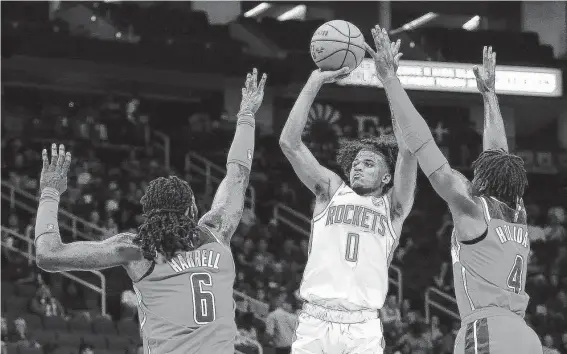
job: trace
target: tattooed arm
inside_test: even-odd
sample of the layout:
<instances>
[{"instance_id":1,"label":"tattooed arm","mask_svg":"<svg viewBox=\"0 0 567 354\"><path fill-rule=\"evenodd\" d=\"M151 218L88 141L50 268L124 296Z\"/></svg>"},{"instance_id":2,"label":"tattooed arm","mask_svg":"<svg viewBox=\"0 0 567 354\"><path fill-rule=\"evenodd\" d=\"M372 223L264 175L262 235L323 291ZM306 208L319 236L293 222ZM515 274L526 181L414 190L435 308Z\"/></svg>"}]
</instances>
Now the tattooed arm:
<instances>
[{"instance_id":1,"label":"tattooed arm","mask_svg":"<svg viewBox=\"0 0 567 354\"><path fill-rule=\"evenodd\" d=\"M67 174L71 160L71 153L65 153L64 145L60 145L58 154L56 144L53 144L51 164L49 163L47 150L43 149L43 167L40 180L41 195L37 213L35 229L36 263L42 269L49 272L76 270L91 270L102 269L126 264L130 261L142 259L142 255L138 247L132 244L133 234L120 234L101 242L75 242L66 244L62 242L58 225L58 210L60 195L67 189Z\"/></svg>"},{"instance_id":2,"label":"tattooed arm","mask_svg":"<svg viewBox=\"0 0 567 354\"><path fill-rule=\"evenodd\" d=\"M227 174L220 184L215 195L210 211L205 214L199 221L199 226L205 226L213 232L215 236L219 236L226 245L230 245L230 240L232 236L239 224L242 216L246 192L249 182L250 169L237 163L227 163Z\"/></svg>"},{"instance_id":3,"label":"tattooed arm","mask_svg":"<svg viewBox=\"0 0 567 354\"><path fill-rule=\"evenodd\" d=\"M255 122L254 117L262 102L265 84L267 76L264 74L259 84L257 84L257 71L255 68L252 74L248 74L245 86L242 90L242 99L235 135L227 159L227 173L218 188L212 204L211 210L204 215L199 221L199 225L207 228L225 244L230 246L230 240L240 221L243 212L246 190L248 186L254 148Z\"/></svg>"}]
</instances>

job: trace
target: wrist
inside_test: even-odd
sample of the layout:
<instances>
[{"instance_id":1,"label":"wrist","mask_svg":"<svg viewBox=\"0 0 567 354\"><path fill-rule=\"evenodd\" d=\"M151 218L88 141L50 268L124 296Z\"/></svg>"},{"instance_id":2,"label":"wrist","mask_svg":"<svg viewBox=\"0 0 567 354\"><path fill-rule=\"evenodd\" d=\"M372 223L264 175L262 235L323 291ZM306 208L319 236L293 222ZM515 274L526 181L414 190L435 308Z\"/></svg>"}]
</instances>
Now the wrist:
<instances>
[{"instance_id":1,"label":"wrist","mask_svg":"<svg viewBox=\"0 0 567 354\"><path fill-rule=\"evenodd\" d=\"M396 74L395 72L390 72L382 78L380 80L384 86L393 82L399 81L399 79Z\"/></svg>"},{"instance_id":2,"label":"wrist","mask_svg":"<svg viewBox=\"0 0 567 354\"><path fill-rule=\"evenodd\" d=\"M56 188L50 187L45 187L41 190L41 194L40 199L49 198L57 200L59 202L60 197L60 193L59 192Z\"/></svg>"},{"instance_id":3,"label":"wrist","mask_svg":"<svg viewBox=\"0 0 567 354\"><path fill-rule=\"evenodd\" d=\"M317 72L313 72L310 76L306 84L306 88L307 87L311 90L318 90L322 87L323 83L323 80Z\"/></svg>"}]
</instances>

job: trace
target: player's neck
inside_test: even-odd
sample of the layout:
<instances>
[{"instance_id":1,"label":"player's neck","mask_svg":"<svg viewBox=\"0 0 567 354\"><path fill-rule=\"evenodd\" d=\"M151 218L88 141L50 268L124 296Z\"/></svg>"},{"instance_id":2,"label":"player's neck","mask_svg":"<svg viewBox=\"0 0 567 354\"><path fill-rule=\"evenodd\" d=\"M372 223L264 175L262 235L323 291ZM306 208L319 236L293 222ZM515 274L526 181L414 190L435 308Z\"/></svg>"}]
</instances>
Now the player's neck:
<instances>
[{"instance_id":1,"label":"player's neck","mask_svg":"<svg viewBox=\"0 0 567 354\"><path fill-rule=\"evenodd\" d=\"M381 197L385 194L384 191L383 187L379 187L379 188L375 190L365 189L358 189L358 187L355 191L358 195L368 197L368 196L377 197L377 198Z\"/></svg>"}]
</instances>

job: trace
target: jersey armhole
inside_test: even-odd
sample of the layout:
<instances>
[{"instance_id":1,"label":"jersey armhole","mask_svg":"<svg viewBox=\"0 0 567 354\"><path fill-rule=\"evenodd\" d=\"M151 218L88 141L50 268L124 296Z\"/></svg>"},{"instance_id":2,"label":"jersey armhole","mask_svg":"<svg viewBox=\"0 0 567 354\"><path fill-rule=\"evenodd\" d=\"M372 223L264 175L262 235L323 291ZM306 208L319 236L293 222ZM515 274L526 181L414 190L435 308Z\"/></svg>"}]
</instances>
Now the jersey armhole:
<instances>
[{"instance_id":1,"label":"jersey armhole","mask_svg":"<svg viewBox=\"0 0 567 354\"><path fill-rule=\"evenodd\" d=\"M230 251L230 246L222 242L222 240L218 237L217 236L214 231L210 229L207 225L201 224L202 225L198 225L198 229L201 231L206 233L213 237L216 241L218 243L222 246L223 246L229 249Z\"/></svg>"},{"instance_id":2,"label":"jersey armhole","mask_svg":"<svg viewBox=\"0 0 567 354\"><path fill-rule=\"evenodd\" d=\"M390 201L387 195L385 193L382 197L383 201L384 202L387 214L388 227L394 240L399 240L399 235L397 235L393 227L392 222L392 213L391 208Z\"/></svg>"},{"instance_id":3,"label":"jersey armhole","mask_svg":"<svg viewBox=\"0 0 567 354\"><path fill-rule=\"evenodd\" d=\"M330 198L325 208L318 214L312 218L313 220L313 222L318 221L327 211L330 206L332 201L339 191L344 187L345 183L343 180L342 182L335 192L334 193Z\"/></svg>"},{"instance_id":4,"label":"jersey armhole","mask_svg":"<svg viewBox=\"0 0 567 354\"><path fill-rule=\"evenodd\" d=\"M479 197L480 201L481 200L483 212L484 217L487 224L488 226L492 218L491 217L489 211L488 205L484 197Z\"/></svg>"}]
</instances>

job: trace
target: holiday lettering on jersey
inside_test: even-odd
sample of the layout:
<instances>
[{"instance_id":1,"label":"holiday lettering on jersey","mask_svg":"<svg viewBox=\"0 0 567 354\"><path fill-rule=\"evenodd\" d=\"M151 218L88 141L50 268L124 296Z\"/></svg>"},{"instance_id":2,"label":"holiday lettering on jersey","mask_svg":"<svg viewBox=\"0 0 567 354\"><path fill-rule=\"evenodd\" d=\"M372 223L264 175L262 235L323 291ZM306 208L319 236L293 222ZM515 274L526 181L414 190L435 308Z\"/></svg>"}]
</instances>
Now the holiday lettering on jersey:
<instances>
[{"instance_id":1,"label":"holiday lettering on jersey","mask_svg":"<svg viewBox=\"0 0 567 354\"><path fill-rule=\"evenodd\" d=\"M339 223L356 226L372 232L377 233L383 236L385 234L387 222L387 216L364 206L349 204L343 205L334 205L329 208L325 225L327 226Z\"/></svg>"},{"instance_id":2,"label":"holiday lettering on jersey","mask_svg":"<svg viewBox=\"0 0 567 354\"><path fill-rule=\"evenodd\" d=\"M201 267L206 267L214 269L219 269L220 256L221 256L219 252L211 250L196 250L187 252L183 254L179 254L174 258L168 261L168 263L175 272L181 272L187 269Z\"/></svg>"},{"instance_id":3,"label":"holiday lettering on jersey","mask_svg":"<svg viewBox=\"0 0 567 354\"><path fill-rule=\"evenodd\" d=\"M515 225L503 225L495 227L495 231L501 243L503 244L509 241L513 241L525 247L529 247L528 232L524 227Z\"/></svg>"}]
</instances>

